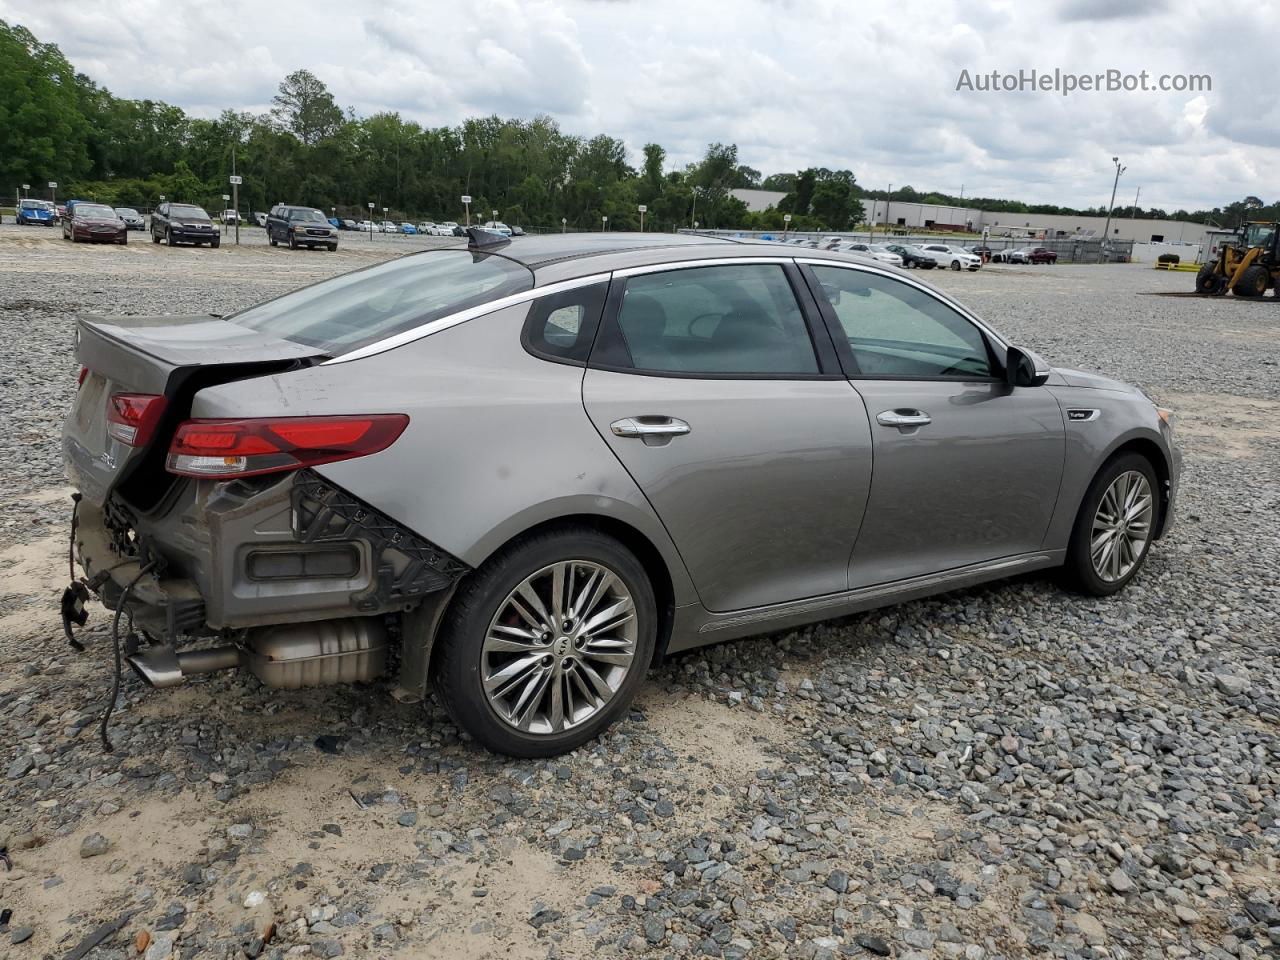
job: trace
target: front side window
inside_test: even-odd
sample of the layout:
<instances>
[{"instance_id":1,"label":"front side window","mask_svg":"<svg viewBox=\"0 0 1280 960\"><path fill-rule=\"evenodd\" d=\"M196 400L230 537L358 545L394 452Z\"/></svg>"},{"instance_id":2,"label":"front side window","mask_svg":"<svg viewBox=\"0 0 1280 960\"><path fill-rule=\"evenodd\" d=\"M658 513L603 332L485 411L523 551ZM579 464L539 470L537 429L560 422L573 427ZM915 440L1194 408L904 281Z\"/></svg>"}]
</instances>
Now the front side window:
<instances>
[{"instance_id":1,"label":"front side window","mask_svg":"<svg viewBox=\"0 0 1280 960\"><path fill-rule=\"evenodd\" d=\"M806 322L781 264L750 264L698 267L629 277L613 330L600 351L602 365L690 376L792 376L817 375L819 370Z\"/></svg>"},{"instance_id":2,"label":"front side window","mask_svg":"<svg viewBox=\"0 0 1280 960\"><path fill-rule=\"evenodd\" d=\"M232 322L278 337L318 348L331 355L338 355L456 312L532 288L532 274L526 267L505 258L459 250L442 250L407 256L343 275L292 292L229 317Z\"/></svg>"},{"instance_id":3,"label":"front side window","mask_svg":"<svg viewBox=\"0 0 1280 960\"><path fill-rule=\"evenodd\" d=\"M920 289L889 277L848 269L814 266L813 272L848 341L859 372L862 376L919 379L954 378L965 379L993 377L985 336L976 326L949 306Z\"/></svg>"}]
</instances>

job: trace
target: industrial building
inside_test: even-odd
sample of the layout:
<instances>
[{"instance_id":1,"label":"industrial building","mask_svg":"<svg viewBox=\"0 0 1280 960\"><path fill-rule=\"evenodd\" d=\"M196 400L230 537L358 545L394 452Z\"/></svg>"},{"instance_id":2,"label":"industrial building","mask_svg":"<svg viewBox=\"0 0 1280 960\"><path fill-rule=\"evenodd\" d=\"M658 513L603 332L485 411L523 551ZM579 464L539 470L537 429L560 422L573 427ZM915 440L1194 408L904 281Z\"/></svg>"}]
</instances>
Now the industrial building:
<instances>
[{"instance_id":1,"label":"industrial building","mask_svg":"<svg viewBox=\"0 0 1280 960\"><path fill-rule=\"evenodd\" d=\"M878 227L907 232L929 230L981 233L986 229L990 236L1035 239L1101 238L1107 222L1106 217L984 211L980 209L871 198L863 198L863 204L869 221ZM1159 244L1204 244L1211 227L1205 224L1168 220L1112 217L1110 227L1111 239ZM735 189L730 193L745 203L750 211L762 211L779 203L786 194L774 191Z\"/></svg>"}]
</instances>

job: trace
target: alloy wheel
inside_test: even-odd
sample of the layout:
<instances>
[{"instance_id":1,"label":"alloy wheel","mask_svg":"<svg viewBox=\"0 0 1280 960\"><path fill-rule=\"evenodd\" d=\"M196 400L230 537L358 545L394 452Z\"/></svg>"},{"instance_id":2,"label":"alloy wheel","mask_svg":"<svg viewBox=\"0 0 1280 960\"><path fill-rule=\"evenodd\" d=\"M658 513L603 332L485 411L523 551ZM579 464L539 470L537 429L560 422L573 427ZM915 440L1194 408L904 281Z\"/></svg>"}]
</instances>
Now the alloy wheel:
<instances>
[{"instance_id":1,"label":"alloy wheel","mask_svg":"<svg viewBox=\"0 0 1280 960\"><path fill-rule=\"evenodd\" d=\"M572 560L550 564L527 577L506 596L490 623L481 648L481 681L489 705L504 723L527 734L555 734L580 725L604 709L623 684L633 666L638 636L635 600L621 577L603 565L592 561Z\"/></svg>"},{"instance_id":2,"label":"alloy wheel","mask_svg":"<svg viewBox=\"0 0 1280 960\"><path fill-rule=\"evenodd\" d=\"M1151 486L1146 476L1139 471L1129 470L1117 476L1105 491L1095 512L1090 543L1091 560L1094 570L1102 580L1113 583L1127 577L1142 559L1152 532L1153 499Z\"/></svg>"}]
</instances>

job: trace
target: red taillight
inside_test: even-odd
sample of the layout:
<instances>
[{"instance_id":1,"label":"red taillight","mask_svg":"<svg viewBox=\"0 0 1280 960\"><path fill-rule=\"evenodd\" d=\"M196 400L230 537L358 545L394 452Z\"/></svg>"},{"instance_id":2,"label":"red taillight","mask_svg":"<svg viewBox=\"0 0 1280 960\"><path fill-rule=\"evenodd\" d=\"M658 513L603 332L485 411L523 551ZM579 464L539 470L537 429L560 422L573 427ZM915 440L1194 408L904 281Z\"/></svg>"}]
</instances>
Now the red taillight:
<instances>
[{"instance_id":1,"label":"red taillight","mask_svg":"<svg viewBox=\"0 0 1280 960\"><path fill-rule=\"evenodd\" d=\"M79 369L78 376L78 386L83 386L84 383L89 373L88 367L82 365Z\"/></svg>"},{"instance_id":2,"label":"red taillight","mask_svg":"<svg viewBox=\"0 0 1280 960\"><path fill-rule=\"evenodd\" d=\"M113 438L131 447L145 447L150 440L164 410L165 398L159 395L123 393L111 395L107 411L107 432Z\"/></svg>"},{"instance_id":3,"label":"red taillight","mask_svg":"<svg viewBox=\"0 0 1280 960\"><path fill-rule=\"evenodd\" d=\"M401 414L298 417L233 420L190 420L179 426L171 442L166 469L178 475L226 479L283 471L366 456L386 449L401 435L408 423L408 417Z\"/></svg>"}]
</instances>

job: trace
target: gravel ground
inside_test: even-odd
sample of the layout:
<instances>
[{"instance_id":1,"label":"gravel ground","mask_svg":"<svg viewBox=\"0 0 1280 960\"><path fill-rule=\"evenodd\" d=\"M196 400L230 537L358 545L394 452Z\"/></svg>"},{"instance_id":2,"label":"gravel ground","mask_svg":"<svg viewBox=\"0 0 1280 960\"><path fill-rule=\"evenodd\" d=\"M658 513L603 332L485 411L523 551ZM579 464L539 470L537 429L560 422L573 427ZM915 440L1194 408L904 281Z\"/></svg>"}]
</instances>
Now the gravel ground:
<instances>
[{"instance_id":1,"label":"gravel ground","mask_svg":"<svg viewBox=\"0 0 1280 960\"><path fill-rule=\"evenodd\" d=\"M115 753L103 753L93 724L109 691L104 616L96 612L82 656L62 643L53 602L65 579L66 494L55 437L76 380L69 339L73 312L222 312L407 248L398 242L348 243L336 254L257 249L84 248L10 226L0 227L0 323L8 342L0 393L11 428L0 442L5 543L0 548L0 836L14 862L0 877L0 908L13 909L0 956L61 957L96 936L90 958L251 956L561 957L634 956L991 958L1033 956L1142 958L1275 956L1280 937L1278 866L1280 463L1279 305L1148 296L1190 288L1193 277L1130 266L1011 267L930 277L1054 363L1095 369L1136 382L1176 409L1186 462L1178 524L1125 594L1107 601L1067 596L1048 578L1031 577L676 657L654 672L634 708L605 738L555 762L508 762L463 743L440 709L396 704L386 687L270 692L253 680L218 674L160 693L126 677L114 726Z\"/></svg>"}]
</instances>

